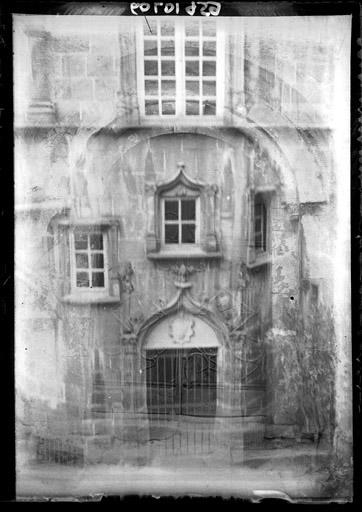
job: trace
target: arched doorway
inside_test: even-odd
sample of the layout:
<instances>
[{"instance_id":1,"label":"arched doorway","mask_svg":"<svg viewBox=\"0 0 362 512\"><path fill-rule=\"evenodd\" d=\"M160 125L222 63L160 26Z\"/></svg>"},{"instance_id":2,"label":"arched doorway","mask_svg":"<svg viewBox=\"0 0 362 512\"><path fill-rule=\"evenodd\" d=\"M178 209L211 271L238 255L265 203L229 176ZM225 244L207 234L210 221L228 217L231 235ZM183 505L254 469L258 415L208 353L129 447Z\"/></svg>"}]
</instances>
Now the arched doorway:
<instances>
[{"instance_id":1,"label":"arched doorway","mask_svg":"<svg viewBox=\"0 0 362 512\"><path fill-rule=\"evenodd\" d=\"M170 316L158 323L150 333L144 345L146 366L147 406L151 439L159 442L164 450L175 454L206 454L213 450L214 442L214 424L217 408L217 358L220 345L215 333L205 321L188 313L180 312Z\"/></svg>"},{"instance_id":2,"label":"arched doorway","mask_svg":"<svg viewBox=\"0 0 362 512\"><path fill-rule=\"evenodd\" d=\"M194 456L212 454L216 447L215 436L216 418L219 416L223 401L222 393L224 345L221 332L205 310L192 299L189 289L181 288L175 300L164 310L147 321L140 333L140 348L142 353L144 381L146 390L146 398L149 429L149 439L156 455L176 456L181 455Z\"/></svg>"}]
</instances>

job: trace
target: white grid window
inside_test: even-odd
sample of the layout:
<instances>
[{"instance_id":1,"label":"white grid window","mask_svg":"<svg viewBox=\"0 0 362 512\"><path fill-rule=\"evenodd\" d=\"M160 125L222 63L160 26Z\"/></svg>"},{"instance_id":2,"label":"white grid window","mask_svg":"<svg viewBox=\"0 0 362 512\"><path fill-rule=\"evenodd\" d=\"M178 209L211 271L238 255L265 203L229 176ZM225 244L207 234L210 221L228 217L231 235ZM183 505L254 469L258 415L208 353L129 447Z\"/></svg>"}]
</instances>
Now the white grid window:
<instances>
[{"instance_id":1,"label":"white grid window","mask_svg":"<svg viewBox=\"0 0 362 512\"><path fill-rule=\"evenodd\" d=\"M200 19L192 19L185 24L185 38L184 42L185 66L185 111L186 115L216 115L216 42L216 24L215 20L204 22Z\"/></svg>"},{"instance_id":2,"label":"white grid window","mask_svg":"<svg viewBox=\"0 0 362 512\"><path fill-rule=\"evenodd\" d=\"M217 31L217 22L213 19L196 18L187 20L145 17L143 24L142 42L138 49L141 55L140 69L141 111L145 117L160 116L203 116L207 117L219 115L221 111L222 82L223 64L221 45L223 34Z\"/></svg>"},{"instance_id":3,"label":"white grid window","mask_svg":"<svg viewBox=\"0 0 362 512\"><path fill-rule=\"evenodd\" d=\"M175 23L172 21L150 19L146 18L144 24L143 50L144 64L144 73L145 115L175 115L176 111L176 71L175 48Z\"/></svg>"},{"instance_id":4,"label":"white grid window","mask_svg":"<svg viewBox=\"0 0 362 512\"><path fill-rule=\"evenodd\" d=\"M196 198L173 198L167 199L165 198L163 202L163 236L164 244L170 247L176 245L181 246L185 244L197 244L199 238L197 216L198 202Z\"/></svg>"},{"instance_id":5,"label":"white grid window","mask_svg":"<svg viewBox=\"0 0 362 512\"><path fill-rule=\"evenodd\" d=\"M103 232L97 229L75 228L72 234L73 248L73 283L76 290L88 290L92 289L99 290L104 290L106 287L106 264L105 237Z\"/></svg>"}]
</instances>

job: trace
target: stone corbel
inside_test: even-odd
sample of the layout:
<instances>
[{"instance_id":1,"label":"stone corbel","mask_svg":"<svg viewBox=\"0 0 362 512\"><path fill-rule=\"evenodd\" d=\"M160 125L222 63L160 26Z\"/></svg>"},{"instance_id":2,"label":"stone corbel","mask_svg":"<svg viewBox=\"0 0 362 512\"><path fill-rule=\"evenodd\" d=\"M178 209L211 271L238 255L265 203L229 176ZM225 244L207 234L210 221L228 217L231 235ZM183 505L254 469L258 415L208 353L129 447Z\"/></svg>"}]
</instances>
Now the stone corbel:
<instances>
[{"instance_id":1,"label":"stone corbel","mask_svg":"<svg viewBox=\"0 0 362 512\"><path fill-rule=\"evenodd\" d=\"M155 216L155 199L156 185L152 184L145 184L146 202L147 227L146 242L146 252L149 253L157 252L159 249L159 242L156 235Z\"/></svg>"}]
</instances>

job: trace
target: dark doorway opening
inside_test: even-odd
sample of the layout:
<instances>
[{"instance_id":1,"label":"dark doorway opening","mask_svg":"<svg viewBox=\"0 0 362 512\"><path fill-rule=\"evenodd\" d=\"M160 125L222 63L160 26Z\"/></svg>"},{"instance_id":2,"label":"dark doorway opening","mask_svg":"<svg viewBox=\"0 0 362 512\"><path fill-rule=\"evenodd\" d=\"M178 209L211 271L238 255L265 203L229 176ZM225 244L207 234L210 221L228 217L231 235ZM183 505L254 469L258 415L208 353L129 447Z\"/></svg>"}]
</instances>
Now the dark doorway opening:
<instances>
[{"instance_id":1,"label":"dark doorway opening","mask_svg":"<svg viewBox=\"0 0 362 512\"><path fill-rule=\"evenodd\" d=\"M202 349L184 349L147 350L146 355L147 389L147 403L149 419L151 441L164 443L160 449L170 450L174 453L206 453L211 450L213 443L213 434L214 420L216 413L217 385L217 349L212 348Z\"/></svg>"}]
</instances>

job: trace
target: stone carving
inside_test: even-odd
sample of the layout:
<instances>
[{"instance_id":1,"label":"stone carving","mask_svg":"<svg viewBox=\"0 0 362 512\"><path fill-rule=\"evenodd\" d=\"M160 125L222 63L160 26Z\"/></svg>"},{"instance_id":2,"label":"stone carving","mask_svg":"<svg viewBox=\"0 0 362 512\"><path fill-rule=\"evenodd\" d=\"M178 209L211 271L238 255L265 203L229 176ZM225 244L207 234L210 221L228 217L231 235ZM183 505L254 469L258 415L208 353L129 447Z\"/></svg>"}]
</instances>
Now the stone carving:
<instances>
[{"instance_id":1,"label":"stone carving","mask_svg":"<svg viewBox=\"0 0 362 512\"><path fill-rule=\"evenodd\" d=\"M196 272L204 271L206 267L204 263L202 263L197 266L193 265L187 265L183 264L179 265L173 265L168 267L169 271L176 275L177 280L175 283L176 286L182 284L190 284L188 278L191 275Z\"/></svg>"},{"instance_id":2,"label":"stone carving","mask_svg":"<svg viewBox=\"0 0 362 512\"><path fill-rule=\"evenodd\" d=\"M196 332L194 330L195 322L193 318L180 315L173 319L169 324L169 334L174 343L183 345L189 342Z\"/></svg>"},{"instance_id":3,"label":"stone carving","mask_svg":"<svg viewBox=\"0 0 362 512\"><path fill-rule=\"evenodd\" d=\"M122 291L128 294L131 294L134 290L132 279L134 272L132 265L129 261L125 265L123 272L119 274L119 276L121 283L121 287Z\"/></svg>"},{"instance_id":4,"label":"stone carving","mask_svg":"<svg viewBox=\"0 0 362 512\"><path fill-rule=\"evenodd\" d=\"M249 274L248 271L247 266L244 262L242 263L241 263L239 272L238 277L238 288L240 289L244 289L248 287L250 280Z\"/></svg>"},{"instance_id":5,"label":"stone carving","mask_svg":"<svg viewBox=\"0 0 362 512\"><path fill-rule=\"evenodd\" d=\"M118 276L120 284L122 307L122 319L121 321L123 329L123 334L129 335L136 332L139 326L143 322L144 316L138 305L135 305L132 296L134 292L134 286L133 282L134 270L130 262L126 262L123 270Z\"/></svg>"}]
</instances>

